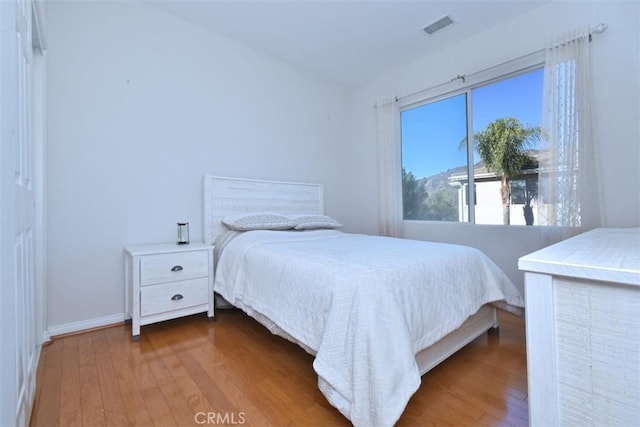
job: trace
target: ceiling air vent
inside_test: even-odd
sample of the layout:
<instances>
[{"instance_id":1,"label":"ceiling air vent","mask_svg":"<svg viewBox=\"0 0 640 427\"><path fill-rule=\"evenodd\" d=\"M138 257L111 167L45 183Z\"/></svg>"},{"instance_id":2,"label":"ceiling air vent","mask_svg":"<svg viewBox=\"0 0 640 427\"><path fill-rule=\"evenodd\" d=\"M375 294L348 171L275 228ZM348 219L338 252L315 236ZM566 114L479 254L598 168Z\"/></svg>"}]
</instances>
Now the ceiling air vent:
<instances>
[{"instance_id":1,"label":"ceiling air vent","mask_svg":"<svg viewBox=\"0 0 640 427\"><path fill-rule=\"evenodd\" d=\"M422 29L428 34L431 35L437 31L438 31L451 24L454 22L449 15L447 15L431 23Z\"/></svg>"}]
</instances>

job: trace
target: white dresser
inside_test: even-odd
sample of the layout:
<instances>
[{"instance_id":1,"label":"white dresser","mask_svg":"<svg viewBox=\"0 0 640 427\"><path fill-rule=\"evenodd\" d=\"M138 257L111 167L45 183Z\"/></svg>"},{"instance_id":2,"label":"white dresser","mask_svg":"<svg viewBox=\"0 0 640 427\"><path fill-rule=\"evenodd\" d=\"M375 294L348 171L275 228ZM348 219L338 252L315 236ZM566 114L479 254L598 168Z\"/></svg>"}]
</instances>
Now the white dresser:
<instances>
[{"instance_id":1,"label":"white dresser","mask_svg":"<svg viewBox=\"0 0 640 427\"><path fill-rule=\"evenodd\" d=\"M126 283L125 298L126 311L131 318L133 340L138 341L140 332L140 326L170 319L207 311L210 320L214 315L213 284L213 246L201 243L192 243L184 245L178 245L174 243L131 246L125 248L125 279Z\"/></svg>"},{"instance_id":2,"label":"white dresser","mask_svg":"<svg viewBox=\"0 0 640 427\"><path fill-rule=\"evenodd\" d=\"M629 229L596 229L522 257L519 261L519 269L525 271L526 325L530 426L640 426L640 228Z\"/></svg>"}]
</instances>

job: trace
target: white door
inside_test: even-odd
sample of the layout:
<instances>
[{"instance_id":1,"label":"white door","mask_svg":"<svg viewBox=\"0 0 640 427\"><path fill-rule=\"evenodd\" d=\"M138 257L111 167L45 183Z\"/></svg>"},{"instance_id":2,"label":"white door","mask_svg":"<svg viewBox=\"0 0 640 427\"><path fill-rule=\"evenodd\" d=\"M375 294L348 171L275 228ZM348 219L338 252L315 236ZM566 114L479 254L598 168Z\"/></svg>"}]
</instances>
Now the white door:
<instances>
[{"instance_id":1,"label":"white door","mask_svg":"<svg viewBox=\"0 0 640 427\"><path fill-rule=\"evenodd\" d=\"M16 286L17 328L16 365L18 400L16 426L27 425L35 395L35 377L37 369L37 342L36 321L34 236L35 224L35 197L33 173L34 155L33 120L33 99L32 58L33 54L32 33L32 8L30 0L18 0L17 30L18 36L19 119L20 123L18 155L16 157L15 183L16 195L15 265L17 274Z\"/></svg>"},{"instance_id":2,"label":"white door","mask_svg":"<svg viewBox=\"0 0 640 427\"><path fill-rule=\"evenodd\" d=\"M17 0L13 10L4 3L2 13L8 12L15 18L12 22L4 17L2 21L2 59L4 63L2 84L3 108L3 131L2 152L4 156L2 160L2 225L3 261L3 296L3 315L2 336L13 338L13 342L3 343L13 354L7 355L4 348L2 358L3 386L11 389L2 391L3 401L6 396L12 405L2 407L2 422L11 420L13 425L24 426L28 424L35 393L35 380L38 358L38 342L36 326L36 303L34 247L35 213L35 196L33 174L34 156L33 121L33 89L32 68L33 56L32 33L32 0Z\"/></svg>"}]
</instances>

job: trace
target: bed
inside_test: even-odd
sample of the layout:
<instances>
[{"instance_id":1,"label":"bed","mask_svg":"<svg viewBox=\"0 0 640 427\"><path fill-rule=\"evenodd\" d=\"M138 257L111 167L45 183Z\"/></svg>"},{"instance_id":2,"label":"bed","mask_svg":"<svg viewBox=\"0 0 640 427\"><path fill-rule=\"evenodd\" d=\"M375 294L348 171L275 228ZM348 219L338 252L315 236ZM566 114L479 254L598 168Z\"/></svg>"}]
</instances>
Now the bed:
<instances>
[{"instance_id":1,"label":"bed","mask_svg":"<svg viewBox=\"0 0 640 427\"><path fill-rule=\"evenodd\" d=\"M315 357L313 366L318 376L318 386L329 402L356 426L391 426L398 420L410 398L419 387L422 375L489 329L498 327L497 307L516 312L525 305L521 294L498 267L478 250L463 246L345 233L334 227L291 230L256 229L249 231L229 231L222 221L230 216L255 212L283 213L290 217L309 215L314 218L324 214L322 185L205 176L203 188L204 223L204 241L216 245L216 274L214 290L231 304L243 310L274 333L294 342Z\"/></svg>"}]
</instances>

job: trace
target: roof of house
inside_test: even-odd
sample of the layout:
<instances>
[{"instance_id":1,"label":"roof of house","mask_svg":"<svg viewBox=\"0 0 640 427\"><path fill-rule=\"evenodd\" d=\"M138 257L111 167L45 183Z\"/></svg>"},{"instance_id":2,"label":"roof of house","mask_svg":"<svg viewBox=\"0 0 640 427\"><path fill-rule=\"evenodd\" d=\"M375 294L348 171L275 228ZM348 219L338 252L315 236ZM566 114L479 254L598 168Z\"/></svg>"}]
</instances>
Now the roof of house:
<instances>
[{"instance_id":1,"label":"roof of house","mask_svg":"<svg viewBox=\"0 0 640 427\"><path fill-rule=\"evenodd\" d=\"M493 181L498 179L501 177L494 172L489 170L482 160L474 164L474 181ZM541 157L546 155L548 151L533 150L529 150L528 153L534 160L534 162L522 169L518 177L529 175L537 174ZM466 166L461 166L447 171L448 179L450 183L460 182L469 180Z\"/></svg>"}]
</instances>

